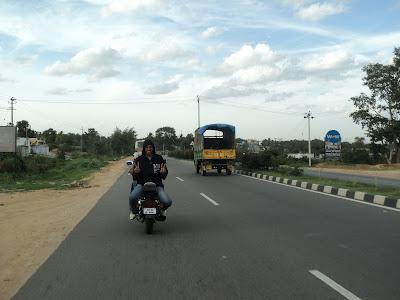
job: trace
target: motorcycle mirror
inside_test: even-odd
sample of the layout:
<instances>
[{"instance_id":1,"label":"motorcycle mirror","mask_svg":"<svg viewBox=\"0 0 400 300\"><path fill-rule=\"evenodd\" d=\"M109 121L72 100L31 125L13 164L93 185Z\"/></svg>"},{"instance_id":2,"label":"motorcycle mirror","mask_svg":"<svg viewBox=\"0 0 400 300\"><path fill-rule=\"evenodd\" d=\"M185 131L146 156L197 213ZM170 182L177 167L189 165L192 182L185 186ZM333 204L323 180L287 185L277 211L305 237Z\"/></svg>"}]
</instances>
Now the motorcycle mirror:
<instances>
[{"instance_id":1,"label":"motorcycle mirror","mask_svg":"<svg viewBox=\"0 0 400 300\"><path fill-rule=\"evenodd\" d=\"M127 161L126 163L129 167L129 165L133 165L133 161L129 160L131 161Z\"/></svg>"}]
</instances>

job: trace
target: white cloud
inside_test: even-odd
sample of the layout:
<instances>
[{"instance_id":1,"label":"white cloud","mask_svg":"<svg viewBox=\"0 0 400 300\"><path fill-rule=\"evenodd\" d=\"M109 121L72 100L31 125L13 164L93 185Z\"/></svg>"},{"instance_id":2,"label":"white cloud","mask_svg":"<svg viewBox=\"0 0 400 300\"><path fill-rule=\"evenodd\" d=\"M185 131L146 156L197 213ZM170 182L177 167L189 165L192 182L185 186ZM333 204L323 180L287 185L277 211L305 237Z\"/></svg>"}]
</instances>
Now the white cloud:
<instances>
[{"instance_id":1,"label":"white cloud","mask_svg":"<svg viewBox=\"0 0 400 300\"><path fill-rule=\"evenodd\" d=\"M158 43L153 43L149 49L144 50L142 54L140 55L139 59L144 62L160 62L171 61L182 58L185 58L193 54L189 50L184 49L176 43L172 41L165 40Z\"/></svg>"},{"instance_id":2,"label":"white cloud","mask_svg":"<svg viewBox=\"0 0 400 300\"><path fill-rule=\"evenodd\" d=\"M157 95L162 94L167 94L179 89L179 82L183 79L184 75L182 74L177 74L164 83L154 85L149 87L145 90L145 94Z\"/></svg>"},{"instance_id":3,"label":"white cloud","mask_svg":"<svg viewBox=\"0 0 400 300\"><path fill-rule=\"evenodd\" d=\"M108 16L115 13L120 13L124 14L129 13L137 13L145 11L150 11L158 9L163 5L165 1L161 0L114 0L101 10L104 16Z\"/></svg>"},{"instance_id":4,"label":"white cloud","mask_svg":"<svg viewBox=\"0 0 400 300\"><path fill-rule=\"evenodd\" d=\"M83 0L84 2L94 5L106 5L110 3L110 0Z\"/></svg>"},{"instance_id":5,"label":"white cloud","mask_svg":"<svg viewBox=\"0 0 400 300\"><path fill-rule=\"evenodd\" d=\"M275 93L267 92L266 98L265 99L265 103L282 102L287 100L293 96L294 96L294 93L292 92L281 92Z\"/></svg>"},{"instance_id":6,"label":"white cloud","mask_svg":"<svg viewBox=\"0 0 400 300\"><path fill-rule=\"evenodd\" d=\"M276 54L272 50L269 45L261 43L262 44L257 44L254 48L250 45L243 45L240 50L236 52L225 58L223 64L219 67L220 71L225 72L229 72L240 69L254 66L261 65L274 62L278 58Z\"/></svg>"},{"instance_id":7,"label":"white cloud","mask_svg":"<svg viewBox=\"0 0 400 300\"><path fill-rule=\"evenodd\" d=\"M189 68L191 69L201 66L201 62L199 58L197 57L193 57L195 58L190 58L184 65L185 68Z\"/></svg>"},{"instance_id":8,"label":"white cloud","mask_svg":"<svg viewBox=\"0 0 400 300\"><path fill-rule=\"evenodd\" d=\"M270 66L255 66L253 67L247 68L239 70L233 74L230 80L231 84L249 84L278 79L282 72L279 68Z\"/></svg>"},{"instance_id":9,"label":"white cloud","mask_svg":"<svg viewBox=\"0 0 400 300\"><path fill-rule=\"evenodd\" d=\"M176 82L164 82L166 83L157 84L149 87L145 90L145 94L157 95L160 94L167 94L172 92L178 89L179 88L179 84Z\"/></svg>"},{"instance_id":10,"label":"white cloud","mask_svg":"<svg viewBox=\"0 0 400 300\"><path fill-rule=\"evenodd\" d=\"M224 45L223 43L218 43L220 44L207 46L206 51L206 53L210 55L214 55L216 53L221 49L225 46Z\"/></svg>"},{"instance_id":11,"label":"white cloud","mask_svg":"<svg viewBox=\"0 0 400 300\"><path fill-rule=\"evenodd\" d=\"M305 7L301 7L297 10L296 15L302 19L305 20L314 21L318 21L329 16L342 13L346 10L344 5L342 4L344 3L337 3L335 4L326 2L322 3L317 2Z\"/></svg>"},{"instance_id":12,"label":"white cloud","mask_svg":"<svg viewBox=\"0 0 400 300\"><path fill-rule=\"evenodd\" d=\"M34 63L37 60L38 56L36 55L20 55L15 58L15 62L18 64L25 65L30 65Z\"/></svg>"},{"instance_id":13,"label":"white cloud","mask_svg":"<svg viewBox=\"0 0 400 300\"><path fill-rule=\"evenodd\" d=\"M78 53L68 62L64 63L60 61L55 62L54 64L45 68L45 73L49 75L60 76L75 74L84 74L88 75L88 78L92 80L96 80L108 77L112 77L117 75L120 73L114 69L114 66L121 58L120 54L115 49L109 48L89 48Z\"/></svg>"},{"instance_id":14,"label":"white cloud","mask_svg":"<svg viewBox=\"0 0 400 300\"><path fill-rule=\"evenodd\" d=\"M91 90L93 89L86 88L74 89L70 89L58 87L59 88L55 88L48 90L48 94L55 95L67 95L75 93L85 93L93 91Z\"/></svg>"},{"instance_id":15,"label":"white cloud","mask_svg":"<svg viewBox=\"0 0 400 300\"><path fill-rule=\"evenodd\" d=\"M201 97L209 100L214 99L229 98L240 97L244 97L249 96L255 94L261 94L268 93L268 89L261 87L257 87L239 86L233 87L228 83L222 83L224 84L214 86L208 89L202 93Z\"/></svg>"},{"instance_id":16,"label":"white cloud","mask_svg":"<svg viewBox=\"0 0 400 300\"><path fill-rule=\"evenodd\" d=\"M342 50L338 50L336 51L330 52L320 55L314 55L308 58L303 67L306 72L314 72L329 71L333 71L350 67L354 67L355 63L355 59L348 51Z\"/></svg>"},{"instance_id":17,"label":"white cloud","mask_svg":"<svg viewBox=\"0 0 400 300\"><path fill-rule=\"evenodd\" d=\"M221 28L215 27L208 27L207 29L203 31L201 35L202 35L203 38L209 38L217 36L223 33L223 30Z\"/></svg>"},{"instance_id":18,"label":"white cloud","mask_svg":"<svg viewBox=\"0 0 400 300\"><path fill-rule=\"evenodd\" d=\"M0 82L14 82L14 80L7 77L5 77L0 74Z\"/></svg>"}]
</instances>

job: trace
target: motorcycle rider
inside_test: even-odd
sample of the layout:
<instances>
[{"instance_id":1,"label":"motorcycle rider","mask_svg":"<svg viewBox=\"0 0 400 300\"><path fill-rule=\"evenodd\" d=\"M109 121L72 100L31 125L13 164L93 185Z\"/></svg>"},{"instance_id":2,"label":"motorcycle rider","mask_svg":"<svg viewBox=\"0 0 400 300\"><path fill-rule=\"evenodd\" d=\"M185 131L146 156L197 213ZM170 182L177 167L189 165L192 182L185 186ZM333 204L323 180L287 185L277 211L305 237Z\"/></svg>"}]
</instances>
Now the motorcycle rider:
<instances>
[{"instance_id":1,"label":"motorcycle rider","mask_svg":"<svg viewBox=\"0 0 400 300\"><path fill-rule=\"evenodd\" d=\"M172 205L172 201L164 190L164 186L162 182L168 176L168 170L164 158L160 155L156 154L154 143L148 139L144 141L143 146L142 154L134 160L133 166L130 172L132 174L133 180L137 180L137 184L131 192L129 197L130 213L130 219L133 220L138 213L138 202L143 190L143 185L147 182L154 182L157 187L158 198L161 203L162 208L161 212L163 217L165 218L165 210Z\"/></svg>"}]
</instances>

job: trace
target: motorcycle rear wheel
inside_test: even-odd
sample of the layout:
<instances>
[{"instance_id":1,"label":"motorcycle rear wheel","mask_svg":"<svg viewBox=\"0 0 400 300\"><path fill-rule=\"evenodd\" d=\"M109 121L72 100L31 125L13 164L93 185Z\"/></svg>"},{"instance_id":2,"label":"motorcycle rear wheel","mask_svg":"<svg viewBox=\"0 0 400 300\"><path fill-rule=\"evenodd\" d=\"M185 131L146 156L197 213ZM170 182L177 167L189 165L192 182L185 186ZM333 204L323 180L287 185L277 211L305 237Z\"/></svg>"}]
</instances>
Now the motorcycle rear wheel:
<instances>
[{"instance_id":1,"label":"motorcycle rear wheel","mask_svg":"<svg viewBox=\"0 0 400 300\"><path fill-rule=\"evenodd\" d=\"M146 233L148 234L152 234L153 232L153 227L154 221L151 219L147 219L145 220L146 226Z\"/></svg>"}]
</instances>

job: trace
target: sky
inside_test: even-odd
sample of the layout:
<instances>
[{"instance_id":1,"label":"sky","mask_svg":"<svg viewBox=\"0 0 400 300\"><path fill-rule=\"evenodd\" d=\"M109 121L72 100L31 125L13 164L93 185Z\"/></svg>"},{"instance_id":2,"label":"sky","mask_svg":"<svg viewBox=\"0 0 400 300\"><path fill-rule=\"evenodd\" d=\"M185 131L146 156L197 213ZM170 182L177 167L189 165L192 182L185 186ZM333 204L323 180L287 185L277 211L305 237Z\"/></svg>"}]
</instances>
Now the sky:
<instances>
[{"instance_id":1,"label":"sky","mask_svg":"<svg viewBox=\"0 0 400 300\"><path fill-rule=\"evenodd\" d=\"M334 129L339 131L344 141L353 141L354 137L366 135L361 126L354 124L349 114L354 110L350 98L369 91L362 83L362 67L369 63L391 64L394 48L400 46L400 1L338 0L227 1L139 0L46 0L41 1L1 0L0 5L0 126L10 123L9 98L16 97L14 121L28 120L34 130L41 131L52 128L58 131L73 132L94 128L107 137L117 128L134 128L141 138L163 126L174 127L178 135L192 133L198 126L197 95L200 100L200 124L227 123L236 126L237 137L259 139L268 138L282 140L307 138L307 120L303 117L309 110L315 118L311 120L311 138L323 139L327 131Z\"/></svg>"}]
</instances>

